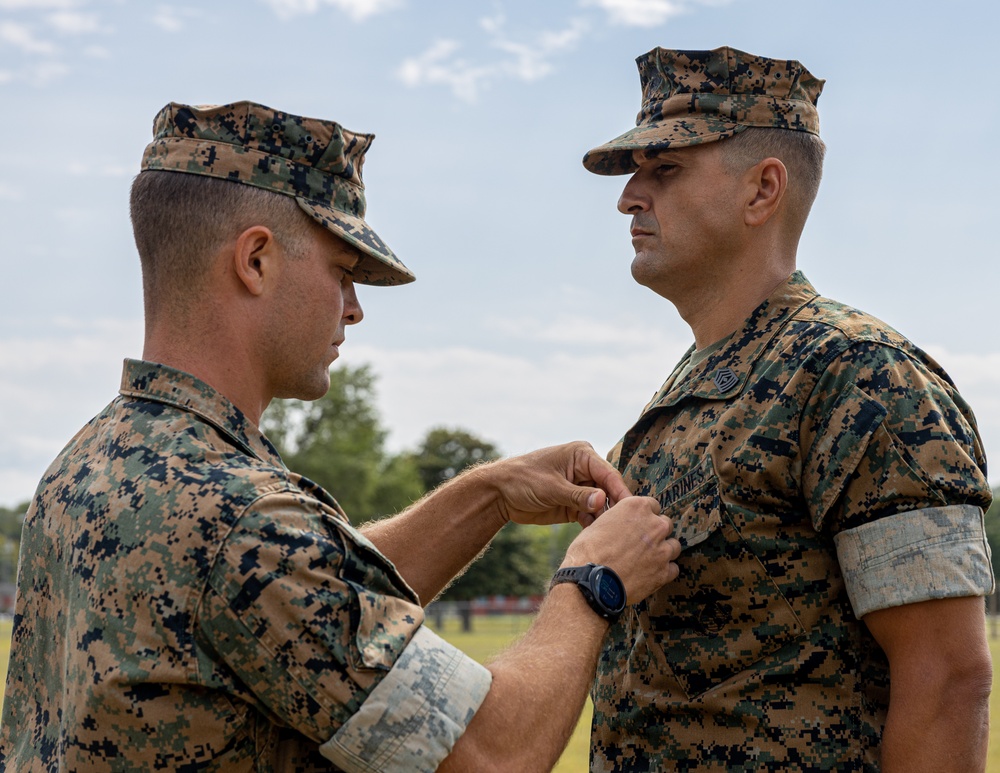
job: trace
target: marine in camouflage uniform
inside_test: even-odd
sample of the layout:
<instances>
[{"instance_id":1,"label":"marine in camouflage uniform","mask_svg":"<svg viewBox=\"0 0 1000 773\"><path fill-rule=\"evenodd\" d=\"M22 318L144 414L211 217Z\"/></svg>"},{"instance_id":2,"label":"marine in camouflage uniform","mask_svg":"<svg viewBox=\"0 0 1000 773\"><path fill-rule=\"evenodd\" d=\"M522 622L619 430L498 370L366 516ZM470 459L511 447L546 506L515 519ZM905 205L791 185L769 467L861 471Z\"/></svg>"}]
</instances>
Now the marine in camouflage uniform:
<instances>
[{"instance_id":1,"label":"marine in camouflage uniform","mask_svg":"<svg viewBox=\"0 0 1000 773\"><path fill-rule=\"evenodd\" d=\"M125 364L120 396L78 433L43 477L26 518L0 750L0 766L15 770L330 770L330 761L347 770L358 769L358 759L400 770L433 770L471 718L490 686L490 673L421 625L424 613L414 592L366 538L351 526L333 497L314 484L287 470L270 442L231 401L189 374L154 363L128 360ZM354 277L373 284L400 284L414 277L366 223L361 167L372 136L354 134L331 122L308 119L245 103L199 109L171 103L157 115L142 169L187 172L241 182L294 196L302 209L363 252ZM424 710L399 714L406 701L419 701Z\"/></svg>"},{"instance_id":2,"label":"marine in camouflage uniform","mask_svg":"<svg viewBox=\"0 0 1000 773\"><path fill-rule=\"evenodd\" d=\"M985 460L972 412L941 367L882 321L819 295L797 270L777 286L734 332L711 345L690 349L610 455L634 493L657 497L682 545L679 579L629 609L609 633L593 690L592 771L878 771L890 696L888 656L868 629L866 614L931 600L981 597L994 587L982 517L991 500ZM729 139L750 126L819 133L815 106L822 84L797 62L773 60L726 48L713 51L655 50L638 59L644 97L637 128L586 155L583 164L598 174L626 174L667 150ZM627 213L641 210L626 191L618 208ZM935 641L928 626L925 646Z\"/></svg>"},{"instance_id":3,"label":"marine in camouflage uniform","mask_svg":"<svg viewBox=\"0 0 1000 773\"><path fill-rule=\"evenodd\" d=\"M96 770L329 770L321 754L352 771L352 755L389 758L402 769L432 769L420 757L434 754L433 741L450 747L455 737L436 739L441 725L462 731L490 686L490 674L425 628L419 600L385 558L349 523L337 503L319 487L286 469L269 441L227 399L190 375L151 363L127 361L120 396L78 434L44 476L25 523L17 612L0 751L11 770ZM428 709L415 716L394 716L403 697L425 701Z\"/></svg>"},{"instance_id":4,"label":"marine in camouflage uniform","mask_svg":"<svg viewBox=\"0 0 1000 773\"><path fill-rule=\"evenodd\" d=\"M487 465L453 481L402 514L360 531L352 527L331 494L286 468L258 425L260 412L277 389L269 382L283 367L326 375L345 326L361 319L352 281L392 286L414 277L366 223L361 169L372 136L353 133L332 122L306 118L244 102L221 106L168 105L159 114L142 163L146 181L177 183L180 174L214 178L270 190L308 233L301 241L277 236L258 220L248 227L210 221L224 245L204 259L219 280L181 274L180 293L200 299L214 325L190 340L181 322L152 305L150 294L176 292L146 276L149 262L136 224L147 305L146 350L191 362L205 379L162 362L126 360L119 396L74 437L44 474L24 523L11 654L0 732L0 769L19 771L399 771L479 768L478 757L557 757L578 717L608 623L593 614L580 593L562 584L550 594L528 639L486 669L424 627L423 608L509 519L524 523L589 522L606 505L604 492L619 500L628 495L620 476L585 443L570 444ZM620 570L630 592L640 599L677 572L663 568L680 551L654 501L630 498L605 514L570 546L566 561L602 559ZM505 733L538 724L546 718L549 732L517 747ZM272 340L294 348L300 336L320 343L273 360ZM168 224L184 251L192 248L189 221ZM576 635L571 653L551 631ZM158 214L180 207L177 200L156 202ZM239 343L250 341L252 357L239 359ZM302 276L323 286L314 292L302 288ZM292 197L318 228L281 197ZM519 678L536 687L536 695L517 688ZM162 328L172 349L156 349Z\"/></svg>"}]
</instances>

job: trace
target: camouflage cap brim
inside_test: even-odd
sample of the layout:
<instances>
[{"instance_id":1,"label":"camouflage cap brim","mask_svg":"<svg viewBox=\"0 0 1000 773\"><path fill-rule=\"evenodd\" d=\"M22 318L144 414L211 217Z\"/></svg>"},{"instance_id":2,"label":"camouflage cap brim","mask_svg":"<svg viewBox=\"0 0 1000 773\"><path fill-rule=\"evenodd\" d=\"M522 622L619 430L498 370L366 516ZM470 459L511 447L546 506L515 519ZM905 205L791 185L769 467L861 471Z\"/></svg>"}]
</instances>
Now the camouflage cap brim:
<instances>
[{"instance_id":1,"label":"camouflage cap brim","mask_svg":"<svg viewBox=\"0 0 1000 773\"><path fill-rule=\"evenodd\" d=\"M380 237L368 225L364 220L348 213L338 210L322 202L296 197L298 205L318 223L360 251L362 256L353 272L353 278L356 283L379 286L390 286L408 283L415 280L415 276L396 256Z\"/></svg>"},{"instance_id":2,"label":"camouflage cap brim","mask_svg":"<svg viewBox=\"0 0 1000 773\"><path fill-rule=\"evenodd\" d=\"M655 126L639 126L586 153L582 162L588 171L601 175L620 175L634 173L638 167L633 153L637 150L649 155L672 148L679 148L709 143L733 136L748 127L729 122L698 118L684 120L680 119Z\"/></svg>"}]
</instances>

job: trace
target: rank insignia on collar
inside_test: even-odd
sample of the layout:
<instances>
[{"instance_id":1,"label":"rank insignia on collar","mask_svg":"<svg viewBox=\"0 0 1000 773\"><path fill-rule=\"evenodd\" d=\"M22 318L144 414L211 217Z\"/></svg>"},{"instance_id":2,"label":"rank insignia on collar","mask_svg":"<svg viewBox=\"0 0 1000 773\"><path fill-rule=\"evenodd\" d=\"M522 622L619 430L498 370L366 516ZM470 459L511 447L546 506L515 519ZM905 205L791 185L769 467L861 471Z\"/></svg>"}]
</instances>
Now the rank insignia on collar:
<instances>
[{"instance_id":1,"label":"rank insignia on collar","mask_svg":"<svg viewBox=\"0 0 1000 773\"><path fill-rule=\"evenodd\" d=\"M734 387L738 382L738 377L731 368L725 367L717 371L713 379L715 385L720 393L725 393Z\"/></svg>"}]
</instances>

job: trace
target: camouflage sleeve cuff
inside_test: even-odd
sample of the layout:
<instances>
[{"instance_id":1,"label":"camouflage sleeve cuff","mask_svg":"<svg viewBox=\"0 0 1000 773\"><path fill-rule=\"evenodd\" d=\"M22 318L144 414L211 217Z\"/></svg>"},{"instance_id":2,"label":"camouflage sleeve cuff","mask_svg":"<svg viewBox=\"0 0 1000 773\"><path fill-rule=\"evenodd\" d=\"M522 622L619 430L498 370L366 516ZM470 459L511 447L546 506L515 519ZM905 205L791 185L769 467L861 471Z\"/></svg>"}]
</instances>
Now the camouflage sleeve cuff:
<instances>
[{"instance_id":1,"label":"camouflage sleeve cuff","mask_svg":"<svg viewBox=\"0 0 1000 773\"><path fill-rule=\"evenodd\" d=\"M321 749L324 756L348 773L403 772L433 772L450 752L486 696L493 678L488 670L442 639L425 626L420 626L389 672L375 688L358 710Z\"/></svg>"},{"instance_id":2,"label":"camouflage sleeve cuff","mask_svg":"<svg viewBox=\"0 0 1000 773\"><path fill-rule=\"evenodd\" d=\"M914 510L883 518L835 535L837 553L853 609L859 619L872 611L935 599L987 595L993 590L994 583L989 550L985 535L982 509L974 505L954 505Z\"/></svg>"}]
</instances>

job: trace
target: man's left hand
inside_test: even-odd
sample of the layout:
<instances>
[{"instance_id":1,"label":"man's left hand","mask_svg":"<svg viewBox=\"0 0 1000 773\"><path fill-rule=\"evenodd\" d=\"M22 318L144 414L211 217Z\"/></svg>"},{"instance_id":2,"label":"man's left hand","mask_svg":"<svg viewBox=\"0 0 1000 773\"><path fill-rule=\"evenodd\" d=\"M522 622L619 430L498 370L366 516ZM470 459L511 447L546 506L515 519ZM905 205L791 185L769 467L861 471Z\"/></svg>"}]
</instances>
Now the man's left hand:
<instances>
[{"instance_id":1,"label":"man's left hand","mask_svg":"<svg viewBox=\"0 0 1000 773\"><path fill-rule=\"evenodd\" d=\"M578 441L562 445L546 448L491 464L474 471L497 490L499 511L505 520L523 524L550 524L578 521L583 527L589 526L607 507L631 495L618 471L597 453L589 443Z\"/></svg>"}]
</instances>

